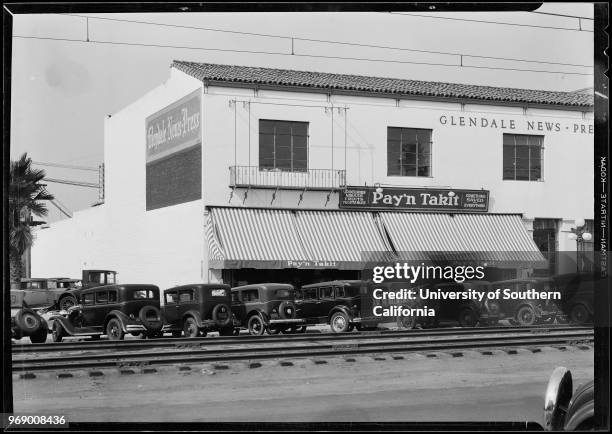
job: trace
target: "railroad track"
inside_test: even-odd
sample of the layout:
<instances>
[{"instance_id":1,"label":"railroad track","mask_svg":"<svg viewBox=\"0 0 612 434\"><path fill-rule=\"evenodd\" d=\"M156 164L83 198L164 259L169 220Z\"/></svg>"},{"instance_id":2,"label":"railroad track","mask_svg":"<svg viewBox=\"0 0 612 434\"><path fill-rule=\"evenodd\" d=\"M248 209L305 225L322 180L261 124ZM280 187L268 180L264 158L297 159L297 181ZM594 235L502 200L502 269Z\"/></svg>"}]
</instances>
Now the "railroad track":
<instances>
[{"instance_id":1,"label":"railroad track","mask_svg":"<svg viewBox=\"0 0 612 434\"><path fill-rule=\"evenodd\" d=\"M568 331L586 332L593 331L593 327L584 327L561 325L549 325L547 326L513 327L504 326L473 328L450 328L399 330L381 330L361 332L351 332L339 334L325 333L310 333L286 335L270 335L254 336L248 335L224 337L176 338L166 338L114 341L103 340L71 341L59 343L29 344L13 344L12 349L13 354L48 352L99 350L105 350L110 351L117 350L140 349L148 347L167 348L174 348L182 346L199 346L232 345L244 343L248 344L262 342L299 342L316 340L321 341L330 340L377 339L383 336L398 337L473 335L485 335L493 333L504 334L527 333L544 333Z\"/></svg>"},{"instance_id":2,"label":"railroad track","mask_svg":"<svg viewBox=\"0 0 612 434\"><path fill-rule=\"evenodd\" d=\"M119 368L123 367L177 364L192 364L231 361L249 361L282 358L296 358L389 353L454 351L492 348L533 347L567 345L592 342L594 338L593 329L578 329L564 330L539 328L536 332L529 330L514 330L514 334L490 330L486 333L457 333L456 329L451 336L429 331L400 336L396 333L373 335L333 335L329 338L321 339L322 335L305 337L297 343L293 338L291 346L287 346L284 339L250 339L250 345L237 344L237 339L232 339L233 346L227 343L215 342L222 339L210 339L199 345L192 345L180 348L153 351L153 346L141 346L141 351L133 352L115 351L110 353L96 352L74 355L61 354L50 357L39 356L27 359L13 358L12 368L14 372L54 371L61 370L78 370L88 368Z\"/></svg>"}]
</instances>

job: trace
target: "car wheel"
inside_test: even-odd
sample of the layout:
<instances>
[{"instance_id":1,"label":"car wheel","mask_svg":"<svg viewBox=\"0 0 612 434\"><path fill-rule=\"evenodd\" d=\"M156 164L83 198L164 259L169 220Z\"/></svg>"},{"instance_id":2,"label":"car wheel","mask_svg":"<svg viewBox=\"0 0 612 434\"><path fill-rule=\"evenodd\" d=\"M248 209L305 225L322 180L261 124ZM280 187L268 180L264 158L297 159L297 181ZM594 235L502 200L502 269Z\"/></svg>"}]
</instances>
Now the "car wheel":
<instances>
[{"instance_id":1,"label":"car wheel","mask_svg":"<svg viewBox=\"0 0 612 434\"><path fill-rule=\"evenodd\" d=\"M155 306L151 305L147 305L142 307L139 312L138 317L140 321L145 327L149 333L157 333L161 331L163 327L163 323L160 310Z\"/></svg>"},{"instance_id":2,"label":"car wheel","mask_svg":"<svg viewBox=\"0 0 612 434\"><path fill-rule=\"evenodd\" d=\"M266 329L263 319L258 315L254 315L249 318L248 323L248 329L250 334L260 336L265 333Z\"/></svg>"},{"instance_id":3,"label":"car wheel","mask_svg":"<svg viewBox=\"0 0 612 434\"><path fill-rule=\"evenodd\" d=\"M53 342L61 342L65 334L64 330L62 326L59 322L59 321L55 320L53 324L52 333L52 338Z\"/></svg>"},{"instance_id":4,"label":"car wheel","mask_svg":"<svg viewBox=\"0 0 612 434\"><path fill-rule=\"evenodd\" d=\"M459 325L462 327L475 327L478 321L478 320L473 310L468 308L465 308L460 311L459 318Z\"/></svg>"},{"instance_id":5,"label":"car wheel","mask_svg":"<svg viewBox=\"0 0 612 434\"><path fill-rule=\"evenodd\" d=\"M41 327L36 333L30 336L30 342L34 344L45 343L47 339L48 331L46 327Z\"/></svg>"},{"instance_id":6,"label":"car wheel","mask_svg":"<svg viewBox=\"0 0 612 434\"><path fill-rule=\"evenodd\" d=\"M232 315L230 307L224 303L220 303L213 308L211 316L216 325L221 328L224 328L229 325L232 321Z\"/></svg>"},{"instance_id":7,"label":"car wheel","mask_svg":"<svg viewBox=\"0 0 612 434\"><path fill-rule=\"evenodd\" d=\"M399 316L397 319L397 325L398 329L402 330L407 329L412 329L416 328L417 324L417 318L414 316Z\"/></svg>"},{"instance_id":8,"label":"car wheel","mask_svg":"<svg viewBox=\"0 0 612 434\"><path fill-rule=\"evenodd\" d=\"M182 330L175 330L173 331L172 332L172 337L176 338L180 338L182 335Z\"/></svg>"},{"instance_id":9,"label":"car wheel","mask_svg":"<svg viewBox=\"0 0 612 434\"><path fill-rule=\"evenodd\" d=\"M516 314L516 320L520 326L529 326L534 325L536 321L536 317L535 312L531 306L523 306L519 308Z\"/></svg>"},{"instance_id":10,"label":"car wheel","mask_svg":"<svg viewBox=\"0 0 612 434\"><path fill-rule=\"evenodd\" d=\"M72 295L66 295L59 299L58 304L60 310L62 310L66 311L71 307L76 306L78 302L77 301L76 297Z\"/></svg>"},{"instance_id":11,"label":"car wheel","mask_svg":"<svg viewBox=\"0 0 612 434\"><path fill-rule=\"evenodd\" d=\"M34 334L42 325L42 321L40 317L35 312L28 309L23 309L18 311L15 317L15 320L18 326L25 335Z\"/></svg>"},{"instance_id":12,"label":"car wheel","mask_svg":"<svg viewBox=\"0 0 612 434\"><path fill-rule=\"evenodd\" d=\"M195 319L191 317L189 317L184 320L183 330L186 337L193 338L200 336L200 331Z\"/></svg>"},{"instance_id":13,"label":"car wheel","mask_svg":"<svg viewBox=\"0 0 612 434\"><path fill-rule=\"evenodd\" d=\"M588 310L584 304L576 304L571 308L569 317L572 324L582 325L588 323L590 316Z\"/></svg>"},{"instance_id":14,"label":"car wheel","mask_svg":"<svg viewBox=\"0 0 612 434\"><path fill-rule=\"evenodd\" d=\"M343 312L337 312L332 315L330 321L330 325L332 332L337 333L341 333L349 331L350 324L349 320L348 315Z\"/></svg>"},{"instance_id":15,"label":"car wheel","mask_svg":"<svg viewBox=\"0 0 612 434\"><path fill-rule=\"evenodd\" d=\"M107 324L106 331L108 339L114 341L119 340L123 340L125 334L122 328L120 321L116 318L112 318Z\"/></svg>"}]
</instances>

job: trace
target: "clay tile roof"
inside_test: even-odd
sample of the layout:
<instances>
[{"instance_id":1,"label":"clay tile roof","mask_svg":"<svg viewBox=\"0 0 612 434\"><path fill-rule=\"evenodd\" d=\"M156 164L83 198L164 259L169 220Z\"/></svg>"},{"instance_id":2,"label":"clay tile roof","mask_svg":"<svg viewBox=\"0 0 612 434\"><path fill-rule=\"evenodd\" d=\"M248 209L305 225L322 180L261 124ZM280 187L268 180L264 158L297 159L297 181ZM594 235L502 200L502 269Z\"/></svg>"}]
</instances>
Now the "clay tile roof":
<instances>
[{"instance_id":1,"label":"clay tile roof","mask_svg":"<svg viewBox=\"0 0 612 434\"><path fill-rule=\"evenodd\" d=\"M202 81L212 81L226 83L230 86L232 82L237 83L283 87L340 90L392 95L397 96L420 96L487 101L493 101L586 108L592 108L594 104L592 93L563 92L474 85L456 83L434 82L391 78L280 69L191 62L175 60L171 66Z\"/></svg>"}]
</instances>

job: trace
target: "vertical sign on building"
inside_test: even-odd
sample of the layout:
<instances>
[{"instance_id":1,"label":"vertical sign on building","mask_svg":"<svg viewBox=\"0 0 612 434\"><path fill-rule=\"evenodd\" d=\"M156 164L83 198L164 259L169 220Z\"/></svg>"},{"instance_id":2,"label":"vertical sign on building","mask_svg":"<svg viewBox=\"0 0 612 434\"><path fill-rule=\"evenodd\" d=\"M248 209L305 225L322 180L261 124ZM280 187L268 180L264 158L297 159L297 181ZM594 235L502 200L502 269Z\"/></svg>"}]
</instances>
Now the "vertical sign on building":
<instances>
[{"instance_id":1,"label":"vertical sign on building","mask_svg":"<svg viewBox=\"0 0 612 434\"><path fill-rule=\"evenodd\" d=\"M202 198L202 148L201 139L202 135L201 102L200 89L146 118L146 207L147 211L196 200Z\"/></svg>"}]
</instances>

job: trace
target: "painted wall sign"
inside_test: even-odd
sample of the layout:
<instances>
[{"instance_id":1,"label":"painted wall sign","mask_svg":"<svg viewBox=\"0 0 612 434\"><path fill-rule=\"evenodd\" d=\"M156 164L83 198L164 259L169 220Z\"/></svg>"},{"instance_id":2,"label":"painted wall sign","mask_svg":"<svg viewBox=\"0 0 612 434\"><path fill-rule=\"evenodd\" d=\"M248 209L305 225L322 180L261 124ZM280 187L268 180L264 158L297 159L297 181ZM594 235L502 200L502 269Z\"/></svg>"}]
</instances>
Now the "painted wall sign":
<instances>
[{"instance_id":1,"label":"painted wall sign","mask_svg":"<svg viewBox=\"0 0 612 434\"><path fill-rule=\"evenodd\" d=\"M146 159L147 163L164 157L195 145L201 143L201 91L197 90L189 95L146 118Z\"/></svg>"},{"instance_id":2,"label":"painted wall sign","mask_svg":"<svg viewBox=\"0 0 612 434\"><path fill-rule=\"evenodd\" d=\"M522 119L518 120L510 118L475 116L443 115L438 118L440 125L473 128L482 128L506 130L519 130L528 132L569 132L577 134L594 134L594 123L588 123L561 121L542 121Z\"/></svg>"},{"instance_id":3,"label":"painted wall sign","mask_svg":"<svg viewBox=\"0 0 612 434\"><path fill-rule=\"evenodd\" d=\"M370 208L393 210L437 210L471 212L488 212L489 190L468 190L416 188L381 188L377 191L377 187L348 187L340 192L339 208Z\"/></svg>"}]
</instances>

